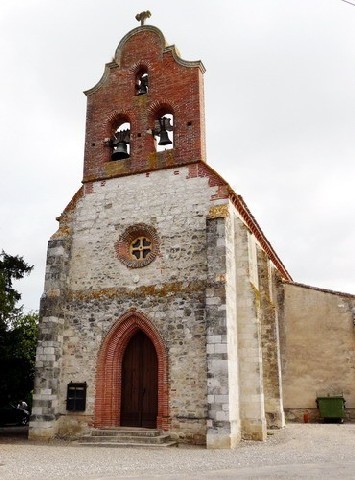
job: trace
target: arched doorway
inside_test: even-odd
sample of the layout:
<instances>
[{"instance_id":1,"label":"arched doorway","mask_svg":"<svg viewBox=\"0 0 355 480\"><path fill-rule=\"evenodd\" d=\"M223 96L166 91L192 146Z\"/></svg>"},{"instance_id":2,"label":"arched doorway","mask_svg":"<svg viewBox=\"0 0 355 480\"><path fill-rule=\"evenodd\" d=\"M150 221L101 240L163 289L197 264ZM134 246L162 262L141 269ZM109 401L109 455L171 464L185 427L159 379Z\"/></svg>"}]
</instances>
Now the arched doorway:
<instances>
[{"instance_id":1,"label":"arched doorway","mask_svg":"<svg viewBox=\"0 0 355 480\"><path fill-rule=\"evenodd\" d=\"M130 355L128 352L135 349L134 342L139 342L138 338L133 340L138 334L144 335L146 347L151 353L147 353L146 356L152 355L152 349L154 349L156 360L156 381L157 409L155 424L157 429L169 430L170 424L168 401L168 369L167 354L164 343L156 328L148 318L143 314L134 310L125 313L112 327L103 340L97 359L94 426L98 428L120 426L122 418L122 399L128 394L121 392L127 382L123 380L123 367L125 354ZM129 347L132 339L132 347Z\"/></svg>"},{"instance_id":2,"label":"arched doorway","mask_svg":"<svg viewBox=\"0 0 355 480\"><path fill-rule=\"evenodd\" d=\"M120 425L133 427L156 428L156 423L158 407L158 365L156 351L154 346L149 337L139 330L130 340L123 355L122 368L121 407L121 414Z\"/></svg>"}]
</instances>

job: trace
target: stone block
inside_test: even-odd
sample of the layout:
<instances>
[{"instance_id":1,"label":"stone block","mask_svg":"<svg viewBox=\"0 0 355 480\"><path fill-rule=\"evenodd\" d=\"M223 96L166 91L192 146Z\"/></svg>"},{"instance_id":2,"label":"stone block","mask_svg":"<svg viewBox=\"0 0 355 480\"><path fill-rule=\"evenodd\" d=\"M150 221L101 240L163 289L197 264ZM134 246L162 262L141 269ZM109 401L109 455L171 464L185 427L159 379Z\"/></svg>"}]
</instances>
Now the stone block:
<instances>
[{"instance_id":1,"label":"stone block","mask_svg":"<svg viewBox=\"0 0 355 480\"><path fill-rule=\"evenodd\" d=\"M228 404L229 400L229 396L227 395L215 395L215 403L219 404L223 403Z\"/></svg>"},{"instance_id":2,"label":"stone block","mask_svg":"<svg viewBox=\"0 0 355 480\"><path fill-rule=\"evenodd\" d=\"M221 343L219 344L215 344L214 349L215 353L221 353L219 354L228 353L228 345L225 343Z\"/></svg>"}]
</instances>

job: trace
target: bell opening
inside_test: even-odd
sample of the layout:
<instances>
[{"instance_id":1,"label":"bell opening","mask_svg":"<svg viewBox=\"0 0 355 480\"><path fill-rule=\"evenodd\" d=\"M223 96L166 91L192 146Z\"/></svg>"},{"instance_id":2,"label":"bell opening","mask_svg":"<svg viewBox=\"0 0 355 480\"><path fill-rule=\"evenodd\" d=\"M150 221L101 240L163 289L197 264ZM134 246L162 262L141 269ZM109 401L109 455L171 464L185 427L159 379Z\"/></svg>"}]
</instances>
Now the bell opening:
<instances>
[{"instance_id":1,"label":"bell opening","mask_svg":"<svg viewBox=\"0 0 355 480\"><path fill-rule=\"evenodd\" d=\"M112 140L112 144L113 148L111 156L111 160L114 161L125 159L130 157L130 122L125 122L119 126L119 127L115 132Z\"/></svg>"},{"instance_id":2,"label":"bell opening","mask_svg":"<svg viewBox=\"0 0 355 480\"><path fill-rule=\"evenodd\" d=\"M156 145L156 149L158 152L167 150L173 148L174 144L173 118L173 114L166 114L160 118L156 122L156 131L155 135Z\"/></svg>"},{"instance_id":3,"label":"bell opening","mask_svg":"<svg viewBox=\"0 0 355 480\"><path fill-rule=\"evenodd\" d=\"M148 74L146 71L142 71L137 77L136 84L136 91L137 95L143 95L147 94L149 89L148 78Z\"/></svg>"}]
</instances>

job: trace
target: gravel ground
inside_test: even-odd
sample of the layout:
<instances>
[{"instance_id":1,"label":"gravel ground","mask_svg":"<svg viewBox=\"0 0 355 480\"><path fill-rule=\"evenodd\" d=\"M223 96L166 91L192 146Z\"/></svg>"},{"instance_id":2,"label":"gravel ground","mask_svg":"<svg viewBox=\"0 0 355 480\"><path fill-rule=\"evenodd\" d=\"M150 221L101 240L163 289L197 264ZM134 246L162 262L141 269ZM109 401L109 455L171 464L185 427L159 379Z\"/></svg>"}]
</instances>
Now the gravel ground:
<instances>
[{"instance_id":1,"label":"gravel ground","mask_svg":"<svg viewBox=\"0 0 355 480\"><path fill-rule=\"evenodd\" d=\"M355 479L355 424L289 424L286 428L269 435L266 442L241 442L236 450L208 450L197 447L190 447L147 449L92 447L82 446L60 441L43 444L31 442L19 435L0 433L0 480L38 480L81 479L94 480L135 479L158 480L219 479L288 479L292 478L315 479Z\"/></svg>"}]
</instances>

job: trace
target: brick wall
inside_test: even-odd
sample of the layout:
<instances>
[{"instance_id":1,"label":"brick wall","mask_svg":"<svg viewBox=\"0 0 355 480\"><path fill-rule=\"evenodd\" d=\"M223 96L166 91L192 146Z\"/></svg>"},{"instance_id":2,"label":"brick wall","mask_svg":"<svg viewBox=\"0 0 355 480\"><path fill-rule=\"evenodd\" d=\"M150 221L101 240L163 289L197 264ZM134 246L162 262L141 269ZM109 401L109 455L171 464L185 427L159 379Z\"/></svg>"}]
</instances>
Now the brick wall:
<instances>
[{"instance_id":1,"label":"brick wall","mask_svg":"<svg viewBox=\"0 0 355 480\"><path fill-rule=\"evenodd\" d=\"M205 159L204 103L203 88L203 78L204 68L201 62L189 62L181 59L174 47L166 47L165 40L162 34L156 27L144 26L135 29L123 38L117 50L114 61L107 65L104 76L97 85L86 93L88 98L84 166L84 181L113 177L190 163ZM111 148L104 144L105 138L111 138L116 127L123 121L131 122L131 153L128 159L110 162ZM161 152L156 151L152 134L155 119L166 113L174 114L174 149ZM135 87L137 73L142 67L148 72L149 88L147 95L137 95Z\"/></svg>"}]
</instances>

